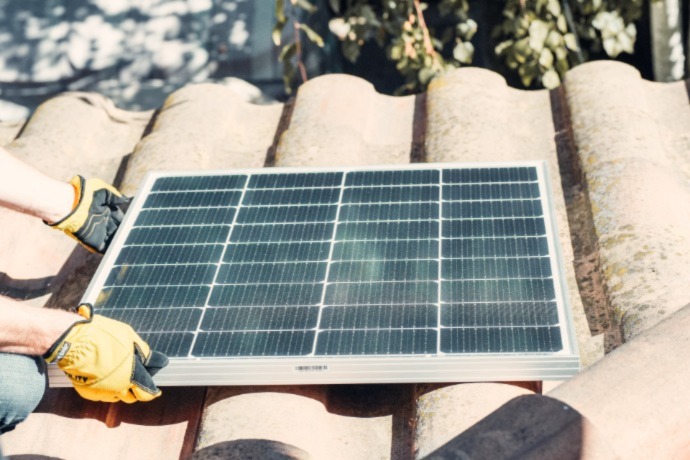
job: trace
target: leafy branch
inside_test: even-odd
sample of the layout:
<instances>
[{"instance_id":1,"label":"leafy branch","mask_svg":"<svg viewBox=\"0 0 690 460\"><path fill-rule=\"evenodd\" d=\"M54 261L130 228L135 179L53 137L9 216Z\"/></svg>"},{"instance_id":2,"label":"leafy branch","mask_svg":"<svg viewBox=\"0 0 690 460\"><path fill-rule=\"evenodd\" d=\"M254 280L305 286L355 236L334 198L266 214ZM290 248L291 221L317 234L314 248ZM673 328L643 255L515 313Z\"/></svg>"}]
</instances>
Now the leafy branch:
<instances>
[{"instance_id":1,"label":"leafy branch","mask_svg":"<svg viewBox=\"0 0 690 460\"><path fill-rule=\"evenodd\" d=\"M283 79L286 90L289 94L295 84L295 78L298 69L302 84L307 81L308 77L303 58L303 48L301 35L302 31L310 41L320 47L325 46L322 37L318 34L307 24L299 20L298 13L300 9L312 15L318 8L307 0L290 0L290 6L285 5L284 0L275 0L275 14L276 20L272 32L272 38L275 46L282 46L278 59L283 65ZM283 32L287 24L291 25L293 32L291 41L283 43Z\"/></svg>"},{"instance_id":2,"label":"leafy branch","mask_svg":"<svg viewBox=\"0 0 690 460\"><path fill-rule=\"evenodd\" d=\"M506 66L508 70L516 73L525 87L554 87L559 85L563 76L568 69L593 55L605 54L613 59L623 52L633 53L636 36L635 20L640 19L644 0L505 0L500 24L489 25L495 44L494 53ZM475 51L471 41L477 30L477 24L469 15L469 0L443 0L428 3L421 0L329 0L328 4L334 14L329 23L330 32L340 41L344 57L353 63L357 61L365 44L373 41L386 52L386 56L405 79L405 84L397 91L403 93L422 91L433 78L449 69L472 63ZM284 79L287 89L295 84L296 68L303 82L308 80L302 57L302 33L311 42L323 48L323 39L295 14L299 9L308 17L316 11L316 6L307 0L290 0L287 16L284 0L276 0L276 22L273 32L274 42L280 46L283 29L289 22L293 29L293 40L283 45L279 59L284 65ZM428 17L436 19L437 28L429 26Z\"/></svg>"}]
</instances>

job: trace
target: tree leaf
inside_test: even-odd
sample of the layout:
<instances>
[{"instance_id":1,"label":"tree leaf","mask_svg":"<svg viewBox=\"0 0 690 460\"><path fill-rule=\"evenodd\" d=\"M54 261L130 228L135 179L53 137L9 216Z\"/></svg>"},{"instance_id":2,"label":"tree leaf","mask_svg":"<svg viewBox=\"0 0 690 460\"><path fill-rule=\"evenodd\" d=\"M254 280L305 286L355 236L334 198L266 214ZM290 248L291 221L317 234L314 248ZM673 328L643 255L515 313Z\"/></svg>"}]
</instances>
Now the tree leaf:
<instances>
[{"instance_id":1,"label":"tree leaf","mask_svg":"<svg viewBox=\"0 0 690 460\"><path fill-rule=\"evenodd\" d=\"M283 29L286 23L284 22L276 22L273 27L272 32L272 39L275 46L280 46L281 42L282 34Z\"/></svg>"},{"instance_id":2,"label":"tree leaf","mask_svg":"<svg viewBox=\"0 0 690 460\"><path fill-rule=\"evenodd\" d=\"M554 58L553 54L548 48L544 48L541 53L539 57L539 64L544 68L551 68L553 64L554 60Z\"/></svg>"},{"instance_id":3,"label":"tree leaf","mask_svg":"<svg viewBox=\"0 0 690 460\"><path fill-rule=\"evenodd\" d=\"M563 36L555 30L552 30L548 35L547 39L546 40L546 44L549 48L554 49L559 46L563 45Z\"/></svg>"},{"instance_id":4,"label":"tree leaf","mask_svg":"<svg viewBox=\"0 0 690 460\"><path fill-rule=\"evenodd\" d=\"M513 40L505 40L507 41L500 42L494 49L494 51L496 55L500 55L506 50L510 48L513 44Z\"/></svg>"},{"instance_id":5,"label":"tree leaf","mask_svg":"<svg viewBox=\"0 0 690 460\"><path fill-rule=\"evenodd\" d=\"M307 0L296 0L296 5L311 14L312 14L317 11L317 7L313 4L311 3Z\"/></svg>"},{"instance_id":6,"label":"tree leaf","mask_svg":"<svg viewBox=\"0 0 690 460\"><path fill-rule=\"evenodd\" d=\"M569 33L564 36L564 40L566 47L572 51L577 51L578 49L577 42L574 35L570 33Z\"/></svg>"},{"instance_id":7,"label":"tree leaf","mask_svg":"<svg viewBox=\"0 0 690 460\"><path fill-rule=\"evenodd\" d=\"M311 41L320 47L324 47L324 42L321 36L308 26L304 23L300 23L300 27L305 33L309 39Z\"/></svg>"},{"instance_id":8,"label":"tree leaf","mask_svg":"<svg viewBox=\"0 0 690 460\"><path fill-rule=\"evenodd\" d=\"M603 40L603 46L608 56L615 58L619 55L622 49L617 39L613 37L608 37Z\"/></svg>"},{"instance_id":9,"label":"tree leaf","mask_svg":"<svg viewBox=\"0 0 690 460\"><path fill-rule=\"evenodd\" d=\"M550 89L557 87L560 83L560 78L555 70L551 69L546 71L542 77L542 82L545 88Z\"/></svg>"},{"instance_id":10,"label":"tree leaf","mask_svg":"<svg viewBox=\"0 0 690 460\"><path fill-rule=\"evenodd\" d=\"M558 16L561 14L561 10L560 3L556 0L548 0L547 5L547 10L554 16Z\"/></svg>"},{"instance_id":11,"label":"tree leaf","mask_svg":"<svg viewBox=\"0 0 690 460\"><path fill-rule=\"evenodd\" d=\"M285 90L287 94L292 94L292 82L296 72L295 68L289 60L284 62L283 63L283 76L282 74Z\"/></svg>"},{"instance_id":12,"label":"tree leaf","mask_svg":"<svg viewBox=\"0 0 690 460\"><path fill-rule=\"evenodd\" d=\"M433 70L427 67L425 67L419 70L418 77L419 81L422 85L426 85L436 74Z\"/></svg>"},{"instance_id":13,"label":"tree leaf","mask_svg":"<svg viewBox=\"0 0 690 460\"><path fill-rule=\"evenodd\" d=\"M459 62L464 64L468 64L472 62L474 50L472 43L459 41L456 45L453 50L453 57Z\"/></svg>"},{"instance_id":14,"label":"tree leaf","mask_svg":"<svg viewBox=\"0 0 690 460\"><path fill-rule=\"evenodd\" d=\"M562 33L566 33L567 31L567 23L565 18L563 15L559 15L556 22L558 30Z\"/></svg>"},{"instance_id":15,"label":"tree leaf","mask_svg":"<svg viewBox=\"0 0 690 460\"><path fill-rule=\"evenodd\" d=\"M284 0L275 0L275 16L279 23L285 23L286 19L284 11Z\"/></svg>"},{"instance_id":16,"label":"tree leaf","mask_svg":"<svg viewBox=\"0 0 690 460\"><path fill-rule=\"evenodd\" d=\"M535 20L530 24L529 29L529 47L535 51L540 52L544 45L546 39L549 32L549 26L546 22L539 20Z\"/></svg>"},{"instance_id":17,"label":"tree leaf","mask_svg":"<svg viewBox=\"0 0 690 460\"><path fill-rule=\"evenodd\" d=\"M527 57L531 52L529 45L529 38L526 37L516 42L513 47L515 51L514 56L518 63L524 63Z\"/></svg>"},{"instance_id":18,"label":"tree leaf","mask_svg":"<svg viewBox=\"0 0 690 460\"><path fill-rule=\"evenodd\" d=\"M399 60L402 56L402 45L398 44L397 44L390 47L389 52L390 59L394 60L395 61Z\"/></svg>"},{"instance_id":19,"label":"tree leaf","mask_svg":"<svg viewBox=\"0 0 690 460\"><path fill-rule=\"evenodd\" d=\"M340 14L340 0L329 0L329 4L331 9L337 14Z\"/></svg>"},{"instance_id":20,"label":"tree leaf","mask_svg":"<svg viewBox=\"0 0 690 460\"><path fill-rule=\"evenodd\" d=\"M567 49L563 47L559 47L555 49L556 60L566 60L568 53Z\"/></svg>"},{"instance_id":21,"label":"tree leaf","mask_svg":"<svg viewBox=\"0 0 690 460\"><path fill-rule=\"evenodd\" d=\"M294 42L288 44L283 47L279 56L278 59L280 62L284 62L291 59L296 53L297 51L297 44Z\"/></svg>"},{"instance_id":22,"label":"tree leaf","mask_svg":"<svg viewBox=\"0 0 690 460\"><path fill-rule=\"evenodd\" d=\"M569 63L567 59L560 59L556 61L555 67L558 72L562 75L565 74L570 67Z\"/></svg>"},{"instance_id":23,"label":"tree leaf","mask_svg":"<svg viewBox=\"0 0 690 460\"><path fill-rule=\"evenodd\" d=\"M355 63L360 55L360 46L356 42L350 41L344 41L342 45L342 50L343 54L350 62Z\"/></svg>"},{"instance_id":24,"label":"tree leaf","mask_svg":"<svg viewBox=\"0 0 690 460\"><path fill-rule=\"evenodd\" d=\"M344 18L337 17L330 20L328 24L330 32L334 35L340 40L344 40L347 36L351 29L350 24L344 21Z\"/></svg>"},{"instance_id":25,"label":"tree leaf","mask_svg":"<svg viewBox=\"0 0 690 460\"><path fill-rule=\"evenodd\" d=\"M525 87L529 87L534 79L536 77L540 74L536 66L526 64L518 67L518 73L521 79L521 81Z\"/></svg>"}]
</instances>

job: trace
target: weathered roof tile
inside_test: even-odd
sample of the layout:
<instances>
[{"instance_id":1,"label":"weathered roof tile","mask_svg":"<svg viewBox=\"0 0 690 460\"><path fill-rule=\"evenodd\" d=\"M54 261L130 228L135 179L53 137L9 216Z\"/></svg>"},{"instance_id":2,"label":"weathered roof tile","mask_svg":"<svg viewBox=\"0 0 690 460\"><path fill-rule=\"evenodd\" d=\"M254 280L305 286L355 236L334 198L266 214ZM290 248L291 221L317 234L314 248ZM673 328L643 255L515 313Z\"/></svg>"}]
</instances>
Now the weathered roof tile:
<instances>
[{"instance_id":1,"label":"weathered roof tile","mask_svg":"<svg viewBox=\"0 0 690 460\"><path fill-rule=\"evenodd\" d=\"M392 97L378 94L371 84L354 77L343 75L328 75L312 80L300 87L290 121L290 127L281 137L276 157L276 166L322 166L405 163L410 162L414 105L414 97Z\"/></svg>"},{"instance_id":2,"label":"weathered roof tile","mask_svg":"<svg viewBox=\"0 0 690 460\"><path fill-rule=\"evenodd\" d=\"M366 398L371 407L366 411L342 412L342 407L334 407L330 402L334 399L329 388L324 386L308 386L301 388L292 387L270 388L246 388L238 387L214 388L210 390L202 428L197 449L203 451L215 445L223 445L226 458L239 458L246 447L246 440L261 440L266 443L264 455L268 458L278 453L274 449L275 445L286 446L290 449L308 454L308 458L354 459L364 458L383 459L391 455L393 427L393 415L381 411L380 403L370 396ZM363 413L377 411L374 415ZM201 455L194 458L205 458Z\"/></svg>"},{"instance_id":3,"label":"weathered roof tile","mask_svg":"<svg viewBox=\"0 0 690 460\"><path fill-rule=\"evenodd\" d=\"M600 254L611 308L618 313L623 336L630 339L686 304L688 300L687 281L690 277L690 189L687 172L690 123L682 124L670 119L690 121L690 108L684 83L664 84L644 82L632 67L611 63L598 63L579 67L568 74L565 83L567 98L571 113L574 138L585 178L592 209L593 221L600 245ZM673 101L668 108L656 99L663 94L662 101Z\"/></svg>"},{"instance_id":4,"label":"weathered roof tile","mask_svg":"<svg viewBox=\"0 0 690 460\"><path fill-rule=\"evenodd\" d=\"M171 94L156 117L149 133L137 146L129 162L123 187L125 193L133 193L149 170L215 169L263 167L267 151L271 147L282 109L282 104L259 105L247 103L242 98L226 87L210 84L200 84L185 87Z\"/></svg>"},{"instance_id":5,"label":"weathered roof tile","mask_svg":"<svg viewBox=\"0 0 690 460\"><path fill-rule=\"evenodd\" d=\"M654 327L642 333L580 374L549 392L549 396L560 400L576 409L594 425L620 458L687 458L690 454L690 433L687 428L690 418L687 408L690 403L690 387L688 383L687 357L690 353L690 304Z\"/></svg>"},{"instance_id":6,"label":"weathered roof tile","mask_svg":"<svg viewBox=\"0 0 690 460\"><path fill-rule=\"evenodd\" d=\"M23 126L25 122L23 121L0 121L0 146L6 146L13 141Z\"/></svg>"}]
</instances>

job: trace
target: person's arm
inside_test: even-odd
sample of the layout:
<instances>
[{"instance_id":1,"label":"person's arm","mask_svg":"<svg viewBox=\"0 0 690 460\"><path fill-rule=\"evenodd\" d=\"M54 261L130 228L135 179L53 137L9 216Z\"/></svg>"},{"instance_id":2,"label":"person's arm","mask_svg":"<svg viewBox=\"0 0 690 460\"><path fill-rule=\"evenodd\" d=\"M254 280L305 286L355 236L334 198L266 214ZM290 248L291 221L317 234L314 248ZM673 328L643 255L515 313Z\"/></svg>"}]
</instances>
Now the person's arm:
<instances>
[{"instance_id":1,"label":"person's arm","mask_svg":"<svg viewBox=\"0 0 690 460\"><path fill-rule=\"evenodd\" d=\"M40 356L47 352L51 347L72 324L83 319L80 315L66 311L33 307L25 305L20 302L0 296L0 352Z\"/></svg>"},{"instance_id":2,"label":"person's arm","mask_svg":"<svg viewBox=\"0 0 690 460\"><path fill-rule=\"evenodd\" d=\"M5 149L0 146L0 170L2 174L2 180L0 180L0 205L17 211L35 216L49 223L56 222L71 212L75 204L75 189L71 184L53 179L19 160Z\"/></svg>"},{"instance_id":3,"label":"person's arm","mask_svg":"<svg viewBox=\"0 0 690 460\"><path fill-rule=\"evenodd\" d=\"M124 215L122 207L129 200L113 186L97 178L86 179L78 175L73 177L70 182L60 182L40 172L19 160L6 150L0 147L0 205L20 212L41 218L45 223L75 239L91 252L105 253Z\"/></svg>"},{"instance_id":4,"label":"person's arm","mask_svg":"<svg viewBox=\"0 0 690 460\"><path fill-rule=\"evenodd\" d=\"M64 371L78 393L84 398L96 401L114 402L119 401L130 403L137 401L149 401L160 396L161 392L153 381L153 376L169 363L166 356L151 349L147 343L127 324L95 314L89 304L81 304L77 313L28 306L0 295L0 352L41 356L49 363L54 363Z\"/></svg>"}]
</instances>

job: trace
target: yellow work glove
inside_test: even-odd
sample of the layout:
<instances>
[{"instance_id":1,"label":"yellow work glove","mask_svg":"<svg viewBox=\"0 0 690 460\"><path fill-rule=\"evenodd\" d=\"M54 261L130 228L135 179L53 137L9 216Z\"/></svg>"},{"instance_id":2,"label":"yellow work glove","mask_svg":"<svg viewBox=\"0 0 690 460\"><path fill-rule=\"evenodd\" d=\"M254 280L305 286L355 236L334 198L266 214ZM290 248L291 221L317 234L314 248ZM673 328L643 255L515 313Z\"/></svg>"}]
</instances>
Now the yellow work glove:
<instances>
[{"instance_id":1,"label":"yellow work glove","mask_svg":"<svg viewBox=\"0 0 690 460\"><path fill-rule=\"evenodd\" d=\"M98 315L94 315L90 304L81 304L77 312L86 319L75 323L61 336L44 356L48 363L56 362L59 368L63 370L77 391L83 398L95 401L113 402L120 401L131 403L138 401L149 401L161 395L152 378L157 372L168 364L167 356L152 350L130 326L124 323Z\"/></svg>"},{"instance_id":2,"label":"yellow work glove","mask_svg":"<svg viewBox=\"0 0 690 460\"><path fill-rule=\"evenodd\" d=\"M76 175L69 183L75 188L76 205L70 214L59 221L48 225L62 231L79 242L91 252L104 253L113 237L125 213L119 207L127 202L128 198L122 195L117 189L98 178L88 179Z\"/></svg>"}]
</instances>

